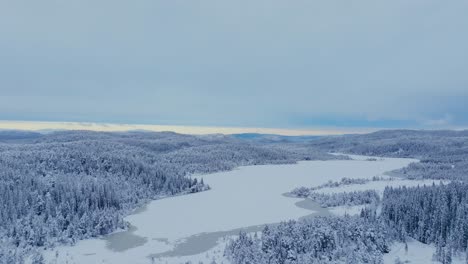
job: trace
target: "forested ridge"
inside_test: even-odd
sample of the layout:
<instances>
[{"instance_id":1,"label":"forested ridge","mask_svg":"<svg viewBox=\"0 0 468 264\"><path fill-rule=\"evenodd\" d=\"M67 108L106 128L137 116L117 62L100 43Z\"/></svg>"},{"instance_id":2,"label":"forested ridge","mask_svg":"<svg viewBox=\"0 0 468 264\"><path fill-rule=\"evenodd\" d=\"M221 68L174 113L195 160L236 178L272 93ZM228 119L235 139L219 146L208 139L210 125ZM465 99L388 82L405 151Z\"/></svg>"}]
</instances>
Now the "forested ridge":
<instances>
[{"instance_id":1,"label":"forested ridge","mask_svg":"<svg viewBox=\"0 0 468 264\"><path fill-rule=\"evenodd\" d=\"M402 168L399 172L408 178L415 179L421 178L459 180L468 182L468 130L459 131L447 130L434 131L428 130L384 130L368 134L325 137L311 141L307 144L324 151L373 156L411 158L415 158L420 160L420 162L410 164L408 167Z\"/></svg>"}]
</instances>

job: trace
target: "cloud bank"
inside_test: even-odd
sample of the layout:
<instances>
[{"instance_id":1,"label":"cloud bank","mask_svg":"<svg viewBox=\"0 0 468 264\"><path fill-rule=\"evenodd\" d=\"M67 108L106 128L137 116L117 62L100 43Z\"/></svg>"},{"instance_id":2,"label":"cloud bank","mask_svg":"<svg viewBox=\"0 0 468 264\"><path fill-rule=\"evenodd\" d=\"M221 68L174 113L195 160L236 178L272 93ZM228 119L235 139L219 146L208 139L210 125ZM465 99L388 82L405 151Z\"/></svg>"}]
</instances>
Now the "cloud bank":
<instances>
[{"instance_id":1,"label":"cloud bank","mask_svg":"<svg viewBox=\"0 0 468 264\"><path fill-rule=\"evenodd\" d=\"M245 1L154 1L146 0L135 2L117 0L89 1L19 1L0 2L0 119L19 120L136 123L200 126L279 127L294 129L320 126L442 128L468 125L468 15L468 2L455 0L448 3L434 0L357 1Z\"/></svg>"}]
</instances>

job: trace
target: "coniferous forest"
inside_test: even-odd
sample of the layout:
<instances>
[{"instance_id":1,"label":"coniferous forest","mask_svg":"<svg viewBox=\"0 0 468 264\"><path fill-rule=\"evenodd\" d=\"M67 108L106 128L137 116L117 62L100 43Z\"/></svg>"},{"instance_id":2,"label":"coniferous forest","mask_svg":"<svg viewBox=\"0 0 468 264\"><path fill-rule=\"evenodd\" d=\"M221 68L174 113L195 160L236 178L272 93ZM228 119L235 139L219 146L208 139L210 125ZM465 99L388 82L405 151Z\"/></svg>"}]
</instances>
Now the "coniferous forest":
<instances>
[{"instance_id":1,"label":"coniferous forest","mask_svg":"<svg viewBox=\"0 0 468 264\"><path fill-rule=\"evenodd\" d=\"M59 132L43 135L37 133L15 132L0 132L0 263L21 263L26 255L38 247L50 248L62 244L72 244L81 239L107 234L119 228L126 228L127 224L123 221L123 217L133 209L152 199L207 190L209 185L186 176L195 173L207 173L228 170L243 165L290 163L306 159L332 159L341 158L310 149L283 146L247 144L237 139L222 135L202 136L188 136L169 132L157 133L138 132L118 133L110 133L83 131Z\"/></svg>"},{"instance_id":2,"label":"coniferous forest","mask_svg":"<svg viewBox=\"0 0 468 264\"><path fill-rule=\"evenodd\" d=\"M373 192L358 192L330 194L320 194L313 191L322 188L353 184L364 184L366 180L359 180L332 182L316 187L309 188L303 187L297 188L290 194L300 197L307 197L317 202L324 207L342 205L371 204L380 203L381 211L375 205L363 209L359 217L325 218L315 218L283 223L277 226L266 227L259 235L251 236L243 234L229 243L225 253L234 264L261 263L383 263L382 254L389 252L387 246L394 242L405 242L410 238L437 247L433 259L445 264L451 263L454 256L465 259L468 264L468 197L468 131L382 131L365 135L352 135L336 137L326 137L310 141L307 145L329 152L348 153L384 157L408 157L420 159L420 162L411 164L406 168L393 172L400 177L412 179L450 179L452 183L416 187L386 188L383 197L379 197ZM314 228L309 228L311 223L321 222Z\"/></svg>"},{"instance_id":3,"label":"coniferous forest","mask_svg":"<svg viewBox=\"0 0 468 264\"><path fill-rule=\"evenodd\" d=\"M303 160L347 159L345 156L327 154L332 152L381 156L418 158L422 161L394 172L404 178L450 179L452 183L410 188L387 188L382 198L371 190L330 195L318 194L315 190L328 187L332 188L352 184L364 184L371 180L359 179L345 179L310 188L297 188L293 194L315 200L324 207L344 205L373 204L361 212L360 216L346 217L329 216L286 222L276 225L266 226L258 236L242 233L228 244L225 254L234 263L382 263L382 258L393 242L405 242L409 237L437 247L434 258L444 263L451 263L453 257L466 254L468 235L467 175L468 153L468 134L464 131L457 132L451 131L384 131L366 135L355 135L292 140L252 141L233 136L216 135L196 136L166 132L160 133L137 132L115 133L80 131L46 133L0 132L0 259L0 263L22 263L27 255L36 263L42 263L43 258L35 249L75 243L81 239L101 236L128 225L122 218L136 208L153 199L209 190L209 183L189 176L229 170L242 165L287 164Z\"/></svg>"},{"instance_id":4,"label":"coniferous forest","mask_svg":"<svg viewBox=\"0 0 468 264\"><path fill-rule=\"evenodd\" d=\"M436 258L443 263L450 263L452 255L465 252L468 245L468 185L459 183L452 183L445 185L437 185L421 187L407 188L387 188L384 193L381 216L382 220L391 228L399 233L402 238L408 236L427 244L435 244L437 249L436 254Z\"/></svg>"}]
</instances>

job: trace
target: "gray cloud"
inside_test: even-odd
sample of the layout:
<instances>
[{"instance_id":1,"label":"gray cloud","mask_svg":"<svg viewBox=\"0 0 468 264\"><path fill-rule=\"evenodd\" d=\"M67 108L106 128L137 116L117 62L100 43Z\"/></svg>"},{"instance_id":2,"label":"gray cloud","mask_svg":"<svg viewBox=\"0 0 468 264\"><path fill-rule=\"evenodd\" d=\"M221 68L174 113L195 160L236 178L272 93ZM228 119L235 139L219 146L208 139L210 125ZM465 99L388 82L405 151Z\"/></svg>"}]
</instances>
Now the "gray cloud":
<instances>
[{"instance_id":1,"label":"gray cloud","mask_svg":"<svg viewBox=\"0 0 468 264\"><path fill-rule=\"evenodd\" d=\"M20 1L0 2L0 119L96 121L204 125L302 127L324 122L353 125L385 125L385 120L396 120L410 126L468 125L468 110L465 104L468 97L468 17L468 1L443 2L432 0L402 1L278 1L140 1L132 3L125 1Z\"/></svg>"}]
</instances>

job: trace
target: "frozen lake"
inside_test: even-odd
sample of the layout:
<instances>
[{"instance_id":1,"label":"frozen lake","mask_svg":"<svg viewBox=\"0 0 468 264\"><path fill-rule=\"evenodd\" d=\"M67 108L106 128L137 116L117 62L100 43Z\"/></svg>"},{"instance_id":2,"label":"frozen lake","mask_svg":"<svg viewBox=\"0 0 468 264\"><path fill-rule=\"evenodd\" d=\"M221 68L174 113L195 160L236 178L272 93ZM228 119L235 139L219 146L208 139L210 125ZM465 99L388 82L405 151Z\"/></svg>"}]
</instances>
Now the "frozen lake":
<instances>
[{"instance_id":1,"label":"frozen lake","mask_svg":"<svg viewBox=\"0 0 468 264\"><path fill-rule=\"evenodd\" d=\"M407 159L379 159L375 161L366 161L363 157L352 157L358 160L330 161L305 161L290 165L267 165L242 167L232 171L216 173L203 176L204 181L210 185L212 189L206 192L174 197L153 201L125 219L132 224L128 231L117 232L100 239L92 239L81 241L72 247L60 247L55 251L46 251L45 256L50 262L67 263L114 263L153 263L155 258L168 257L161 263L181 263L176 257L199 254L215 246L220 237L237 233L242 229L249 231L259 230L264 224L277 223L284 220L296 219L313 214L326 214L327 212L302 199L286 197L283 194L301 186L316 186L332 180L337 181L344 177L353 178L370 178L403 167L417 160Z\"/></svg>"}]
</instances>

